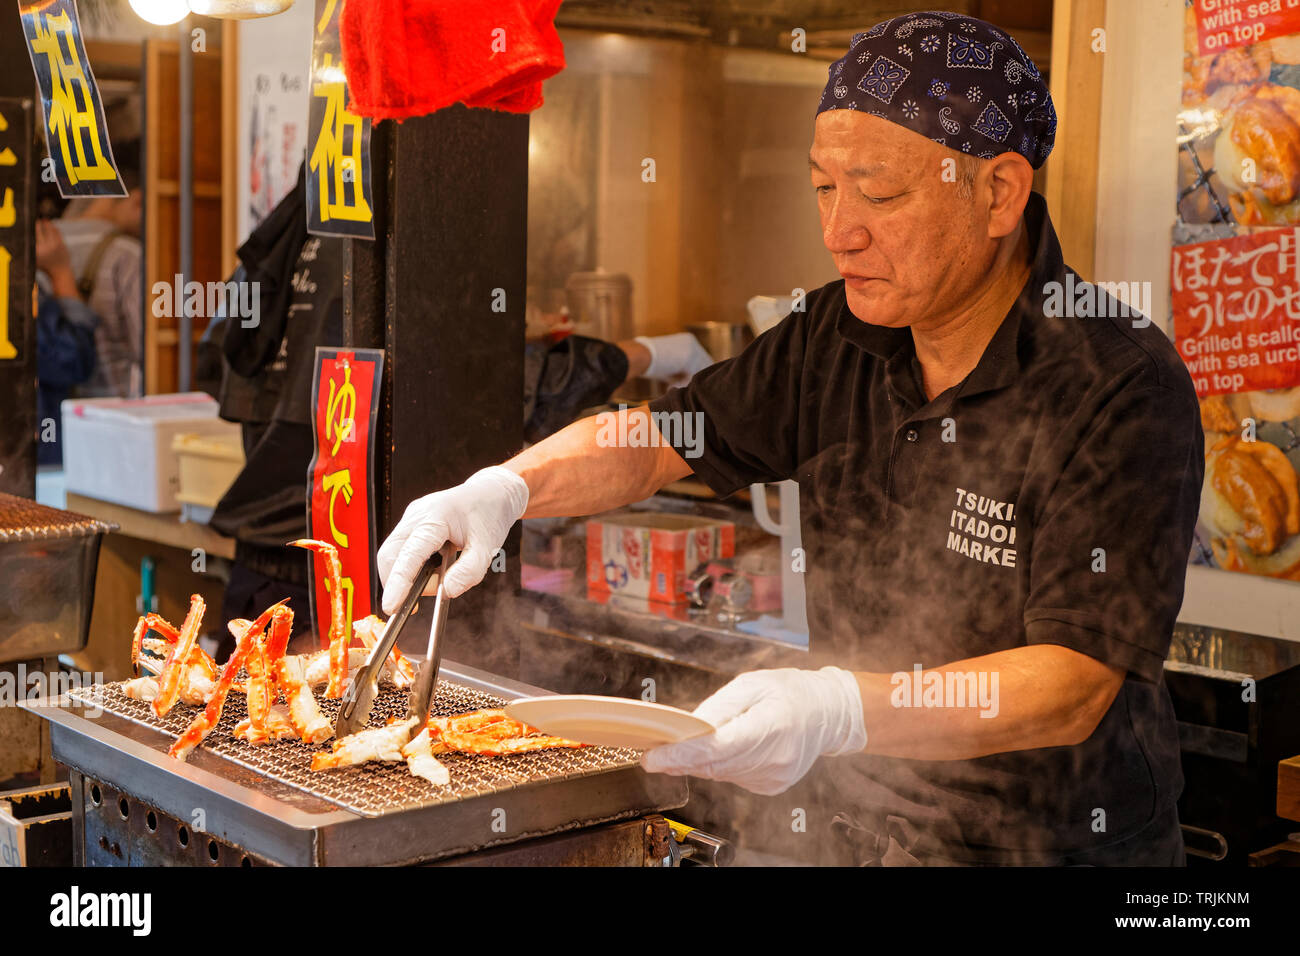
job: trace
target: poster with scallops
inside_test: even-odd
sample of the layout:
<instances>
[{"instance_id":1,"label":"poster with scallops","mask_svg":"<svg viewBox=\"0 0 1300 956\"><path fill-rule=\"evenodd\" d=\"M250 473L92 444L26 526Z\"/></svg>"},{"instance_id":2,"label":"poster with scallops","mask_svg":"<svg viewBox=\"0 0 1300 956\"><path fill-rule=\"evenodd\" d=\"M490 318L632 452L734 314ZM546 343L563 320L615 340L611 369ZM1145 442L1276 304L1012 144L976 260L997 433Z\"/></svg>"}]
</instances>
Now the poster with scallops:
<instances>
[{"instance_id":1,"label":"poster with scallops","mask_svg":"<svg viewBox=\"0 0 1300 956\"><path fill-rule=\"evenodd\" d=\"M1178 122L1178 194L1171 260L1171 309L1175 342L1191 373L1199 397L1206 442L1206 475L1193 562L1229 570L1300 581L1300 192L1300 0L1186 0L1182 96Z\"/></svg>"}]
</instances>

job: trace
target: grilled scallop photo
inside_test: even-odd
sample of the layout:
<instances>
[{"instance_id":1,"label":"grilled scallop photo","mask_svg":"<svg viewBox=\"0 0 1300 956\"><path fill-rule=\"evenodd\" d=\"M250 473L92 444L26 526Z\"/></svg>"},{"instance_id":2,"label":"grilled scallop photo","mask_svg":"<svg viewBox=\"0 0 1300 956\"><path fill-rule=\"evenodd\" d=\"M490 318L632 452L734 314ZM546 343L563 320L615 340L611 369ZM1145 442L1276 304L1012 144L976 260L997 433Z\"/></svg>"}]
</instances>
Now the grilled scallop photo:
<instances>
[{"instance_id":1,"label":"grilled scallop photo","mask_svg":"<svg viewBox=\"0 0 1300 956\"><path fill-rule=\"evenodd\" d=\"M1200 517L1211 538L1211 545L1218 565L1226 569L1300 580L1300 490L1295 466L1277 446L1265 441L1246 441L1232 434L1215 443L1206 459L1206 480L1202 496Z\"/></svg>"},{"instance_id":2,"label":"grilled scallop photo","mask_svg":"<svg viewBox=\"0 0 1300 956\"><path fill-rule=\"evenodd\" d=\"M1238 222L1250 225L1273 225L1290 223L1300 218L1300 91L1288 86L1263 83L1240 90L1224 115L1220 132L1215 144L1214 167L1219 176L1232 191L1229 198L1233 213Z\"/></svg>"}]
</instances>

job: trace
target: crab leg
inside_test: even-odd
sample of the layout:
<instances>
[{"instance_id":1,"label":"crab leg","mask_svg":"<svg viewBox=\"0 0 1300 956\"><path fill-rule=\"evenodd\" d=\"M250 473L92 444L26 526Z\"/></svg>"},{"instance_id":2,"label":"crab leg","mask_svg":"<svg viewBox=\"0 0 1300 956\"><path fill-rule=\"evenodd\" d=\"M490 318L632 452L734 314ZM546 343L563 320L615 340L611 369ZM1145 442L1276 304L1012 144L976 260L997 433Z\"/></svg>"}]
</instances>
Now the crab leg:
<instances>
[{"instance_id":1,"label":"crab leg","mask_svg":"<svg viewBox=\"0 0 1300 956\"><path fill-rule=\"evenodd\" d=\"M275 740L296 738L297 735L287 711L282 705L274 705L268 710L264 727L260 732L253 727L251 718L247 718L237 723L233 730L233 736L255 746Z\"/></svg>"},{"instance_id":2,"label":"crab leg","mask_svg":"<svg viewBox=\"0 0 1300 956\"><path fill-rule=\"evenodd\" d=\"M415 679L415 669L412 663L393 645L387 667L394 685L400 689L411 686ZM354 622L353 633L368 650L373 648L383 636L388 624L380 620L377 616L372 614L361 620Z\"/></svg>"},{"instance_id":3,"label":"crab leg","mask_svg":"<svg viewBox=\"0 0 1300 956\"><path fill-rule=\"evenodd\" d=\"M336 548L329 543L313 539L300 539L289 543L293 546L307 548L325 557L325 567L331 606L329 637L330 669L329 680L325 694L326 698L337 699L342 698L348 669L347 634L348 627L345 613L341 565Z\"/></svg>"},{"instance_id":4,"label":"crab leg","mask_svg":"<svg viewBox=\"0 0 1300 956\"><path fill-rule=\"evenodd\" d=\"M145 634L151 631L156 631L169 643L175 643L179 638L179 630L159 615L151 612L139 618L133 634L132 651L132 661L133 671L138 677L140 673L140 660L142 644Z\"/></svg>"},{"instance_id":5,"label":"crab leg","mask_svg":"<svg viewBox=\"0 0 1300 956\"><path fill-rule=\"evenodd\" d=\"M303 659L299 654L283 657L278 663L277 672L278 684L288 705L288 716L294 730L301 739L309 743L321 743L333 736L333 727L321 712L309 684L305 681Z\"/></svg>"},{"instance_id":6,"label":"crab leg","mask_svg":"<svg viewBox=\"0 0 1300 956\"><path fill-rule=\"evenodd\" d=\"M448 749L463 753L481 755L505 755L552 748L577 748L585 746L578 742L554 736L530 736L507 738L492 738L474 734L450 732L442 734L439 741Z\"/></svg>"},{"instance_id":7,"label":"crab leg","mask_svg":"<svg viewBox=\"0 0 1300 956\"><path fill-rule=\"evenodd\" d=\"M268 713L272 704L271 695L272 684L268 665L265 645L263 641L255 638L249 650L246 661L248 676L245 686L246 704L253 735L260 736L265 732Z\"/></svg>"},{"instance_id":8,"label":"crab leg","mask_svg":"<svg viewBox=\"0 0 1300 956\"><path fill-rule=\"evenodd\" d=\"M404 759L402 749L409 742L410 732L419 718L410 718L404 721L395 722L383 727L368 728L331 743L331 750L315 753L312 757L311 770L318 771L353 766L373 760L386 761L400 761Z\"/></svg>"},{"instance_id":9,"label":"crab leg","mask_svg":"<svg viewBox=\"0 0 1300 956\"><path fill-rule=\"evenodd\" d=\"M197 715L186 730L168 750L168 755L183 760L209 734L219 721L226 697L239 671L244 665L252 648L269 622L275 607L279 605L267 609L250 627L245 630L229 660L225 664L217 683L203 711Z\"/></svg>"},{"instance_id":10,"label":"crab leg","mask_svg":"<svg viewBox=\"0 0 1300 956\"><path fill-rule=\"evenodd\" d=\"M145 615L145 619L148 629L158 632L169 643L175 643L179 638L179 629L158 614L151 612Z\"/></svg>"},{"instance_id":11,"label":"crab leg","mask_svg":"<svg viewBox=\"0 0 1300 956\"><path fill-rule=\"evenodd\" d=\"M236 675L247 657L253 643L250 630L240 642L226 664L217 685L204 710L196 716L184 733L180 737L168 750L169 756L184 761L190 752L199 744L219 721L224 702Z\"/></svg>"},{"instance_id":12,"label":"crab leg","mask_svg":"<svg viewBox=\"0 0 1300 956\"><path fill-rule=\"evenodd\" d=\"M138 620L133 633L131 657L133 675L137 677L141 676L140 660L142 643L144 635L147 630L147 620L145 616L141 616Z\"/></svg>"},{"instance_id":13,"label":"crab leg","mask_svg":"<svg viewBox=\"0 0 1300 956\"><path fill-rule=\"evenodd\" d=\"M182 676L180 684L179 699L185 703L193 705L203 705L214 687L218 676L218 669L211 657L199 647L195 645L188 660L182 667ZM151 656L142 656L139 662L145 674L131 682L137 688L144 688L149 695L138 699L153 700L159 687L156 676L161 670L166 651L166 642L159 638L144 638L143 648L151 652ZM126 689L127 696L133 696L131 689Z\"/></svg>"},{"instance_id":14,"label":"crab leg","mask_svg":"<svg viewBox=\"0 0 1300 956\"><path fill-rule=\"evenodd\" d=\"M273 609L270 630L267 640L268 663L274 666L284 657L292 631L292 626L294 617L293 612L288 606L281 604Z\"/></svg>"},{"instance_id":15,"label":"crab leg","mask_svg":"<svg viewBox=\"0 0 1300 956\"><path fill-rule=\"evenodd\" d=\"M451 781L448 769L433 756L429 730L425 727L403 747L401 752L406 759L408 768L413 775L420 777L435 785L446 785Z\"/></svg>"},{"instance_id":16,"label":"crab leg","mask_svg":"<svg viewBox=\"0 0 1300 956\"><path fill-rule=\"evenodd\" d=\"M192 650L196 645L198 633L205 607L204 600L196 594L191 596L191 604L177 641L172 647L159 675L159 692L151 704L156 715L163 716L174 706L179 695L182 672L182 665L188 661Z\"/></svg>"}]
</instances>

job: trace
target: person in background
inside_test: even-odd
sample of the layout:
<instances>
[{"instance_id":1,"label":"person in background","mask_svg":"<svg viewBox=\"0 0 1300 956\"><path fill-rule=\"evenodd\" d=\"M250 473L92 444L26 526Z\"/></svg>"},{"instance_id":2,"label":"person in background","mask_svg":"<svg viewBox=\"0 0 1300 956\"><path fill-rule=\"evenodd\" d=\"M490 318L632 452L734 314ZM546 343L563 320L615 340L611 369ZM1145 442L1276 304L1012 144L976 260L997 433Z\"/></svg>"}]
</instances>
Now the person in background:
<instances>
[{"instance_id":1,"label":"person in background","mask_svg":"<svg viewBox=\"0 0 1300 956\"><path fill-rule=\"evenodd\" d=\"M135 397L142 393L141 361L143 328L143 301L141 271L142 249L140 241L142 205L139 177L128 163L119 163L119 171L129 194L124 197L97 196L73 199L56 225L67 248L70 264L80 295L100 320L94 336L98 361L91 378L78 389L80 394L92 397Z\"/></svg>"},{"instance_id":2,"label":"person in background","mask_svg":"<svg viewBox=\"0 0 1300 956\"><path fill-rule=\"evenodd\" d=\"M586 410L610 401L616 389L637 378L647 378L684 386L695 373L715 363L693 334L687 332L649 337L642 336L614 343L571 333L562 316L545 314L536 322L530 320L526 328L525 369L524 438L530 443L538 442L571 423Z\"/></svg>"},{"instance_id":3,"label":"person in background","mask_svg":"<svg viewBox=\"0 0 1300 956\"><path fill-rule=\"evenodd\" d=\"M100 319L80 297L68 250L57 227L50 221L42 219L35 223L35 251L38 279L33 288L33 307L37 325L38 385L38 465L62 465L60 405L74 387L84 382L92 375L96 363L95 334Z\"/></svg>"}]
</instances>

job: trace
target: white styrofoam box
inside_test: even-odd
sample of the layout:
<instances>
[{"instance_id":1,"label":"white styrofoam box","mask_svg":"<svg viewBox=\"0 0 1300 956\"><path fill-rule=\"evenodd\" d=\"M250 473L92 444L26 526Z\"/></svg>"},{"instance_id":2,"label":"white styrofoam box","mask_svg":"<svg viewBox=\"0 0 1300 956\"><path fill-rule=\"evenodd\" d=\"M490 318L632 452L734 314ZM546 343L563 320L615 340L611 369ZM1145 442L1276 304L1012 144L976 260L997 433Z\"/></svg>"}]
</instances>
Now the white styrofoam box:
<instances>
[{"instance_id":1,"label":"white styrofoam box","mask_svg":"<svg viewBox=\"0 0 1300 956\"><path fill-rule=\"evenodd\" d=\"M175 435L182 433L205 435L239 433L239 425L217 418L218 403L203 392L155 395L134 399L67 399L61 404L66 491L157 513L178 512L179 469L177 456L172 447Z\"/></svg>"}]
</instances>

